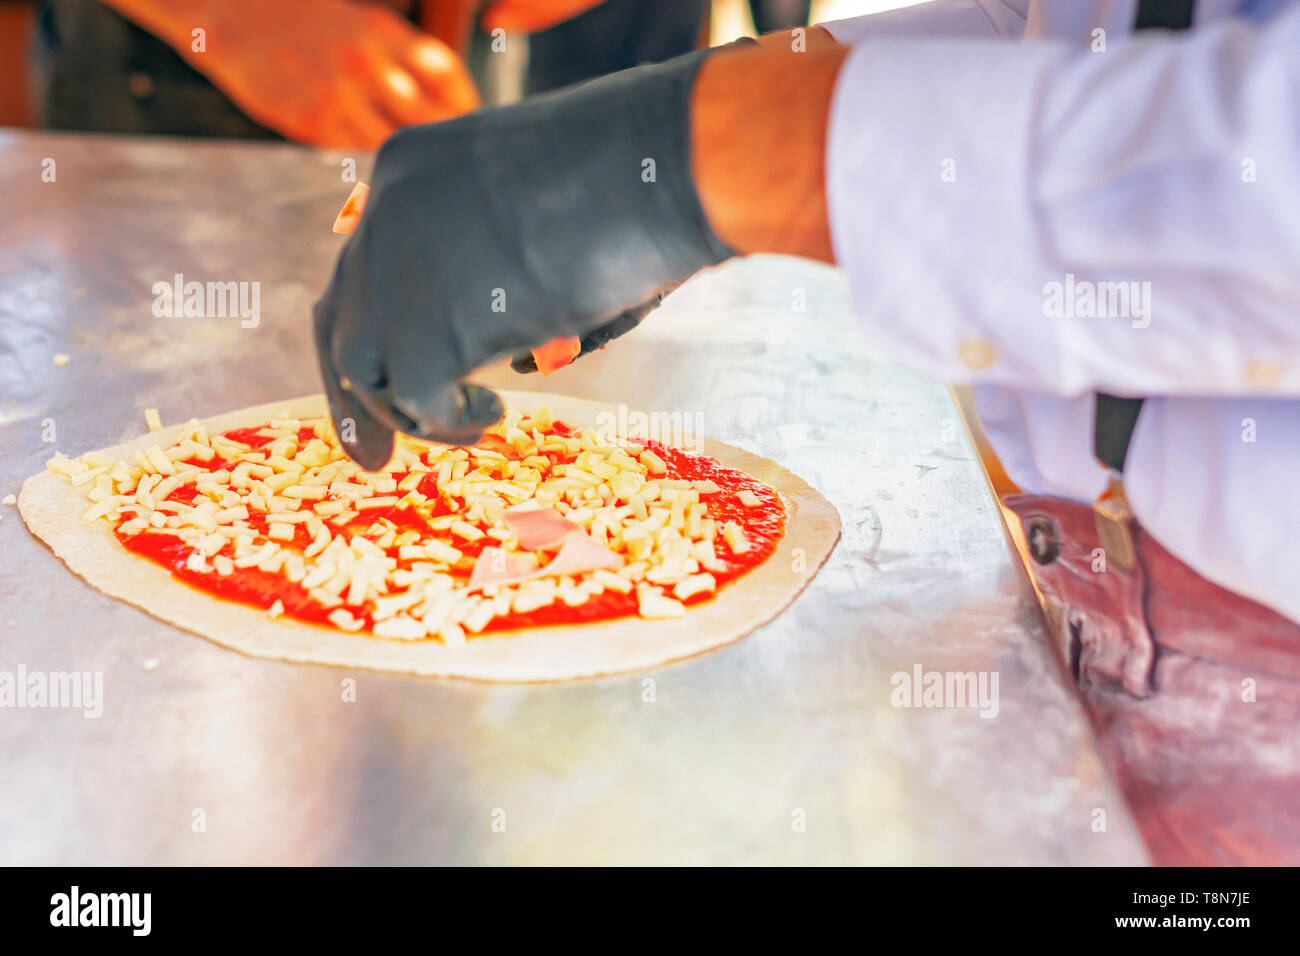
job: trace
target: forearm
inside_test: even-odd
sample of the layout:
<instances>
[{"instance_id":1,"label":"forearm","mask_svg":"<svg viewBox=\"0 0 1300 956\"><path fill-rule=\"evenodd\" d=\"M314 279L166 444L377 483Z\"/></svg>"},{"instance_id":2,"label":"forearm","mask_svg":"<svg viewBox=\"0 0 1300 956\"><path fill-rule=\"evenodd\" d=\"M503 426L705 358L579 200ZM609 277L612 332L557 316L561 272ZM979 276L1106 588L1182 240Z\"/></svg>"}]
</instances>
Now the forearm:
<instances>
[{"instance_id":1,"label":"forearm","mask_svg":"<svg viewBox=\"0 0 1300 956\"><path fill-rule=\"evenodd\" d=\"M811 28L800 45L787 35L766 36L758 46L711 55L700 70L692 96L692 172L703 209L717 236L741 254L761 252L781 253L834 262L826 204L825 149L830 102L839 70L848 51L819 28Z\"/></svg>"},{"instance_id":2,"label":"forearm","mask_svg":"<svg viewBox=\"0 0 1300 956\"><path fill-rule=\"evenodd\" d=\"M780 252L832 262L834 258L826 212L825 149L830 102L840 67L856 38L912 35L945 36L1018 37L1024 29L1023 17L1011 6L995 0L937 0L916 6L759 38L758 48L712 57L701 70L693 103L693 166L701 201L718 236L740 252Z\"/></svg>"},{"instance_id":3,"label":"forearm","mask_svg":"<svg viewBox=\"0 0 1300 956\"><path fill-rule=\"evenodd\" d=\"M193 40L193 30L201 28L210 33L219 21L227 16L253 15L257 6L257 0L99 0L106 6L163 41L183 55L190 53Z\"/></svg>"}]
</instances>

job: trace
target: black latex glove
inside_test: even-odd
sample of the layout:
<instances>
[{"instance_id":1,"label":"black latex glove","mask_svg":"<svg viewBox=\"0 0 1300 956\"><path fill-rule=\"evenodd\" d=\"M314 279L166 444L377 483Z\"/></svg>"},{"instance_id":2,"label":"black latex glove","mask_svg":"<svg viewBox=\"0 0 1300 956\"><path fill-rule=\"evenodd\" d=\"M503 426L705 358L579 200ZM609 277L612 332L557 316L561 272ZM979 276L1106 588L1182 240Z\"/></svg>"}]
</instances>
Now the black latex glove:
<instances>
[{"instance_id":1,"label":"black latex glove","mask_svg":"<svg viewBox=\"0 0 1300 956\"><path fill-rule=\"evenodd\" d=\"M689 102L694 79L705 52L613 75L513 106L397 132L377 156L366 212L340 257L332 282L315 309L316 341L335 426L349 454L366 469L380 468L390 457L395 430L444 443L471 444L503 414L500 399L487 389L460 383L466 374L501 357L517 355L559 336L584 336L584 352L633 327L665 289L734 254L711 232L691 180Z\"/></svg>"}]
</instances>

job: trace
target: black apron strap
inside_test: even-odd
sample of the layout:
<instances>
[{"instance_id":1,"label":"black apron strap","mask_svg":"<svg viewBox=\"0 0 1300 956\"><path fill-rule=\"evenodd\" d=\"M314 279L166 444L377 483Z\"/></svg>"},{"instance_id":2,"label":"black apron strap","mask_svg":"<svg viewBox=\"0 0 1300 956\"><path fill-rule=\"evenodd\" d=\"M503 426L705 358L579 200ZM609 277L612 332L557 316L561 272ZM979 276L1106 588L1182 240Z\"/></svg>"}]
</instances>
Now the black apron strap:
<instances>
[{"instance_id":1,"label":"black apron strap","mask_svg":"<svg viewBox=\"0 0 1300 956\"><path fill-rule=\"evenodd\" d=\"M1193 14L1193 0L1139 0L1135 24L1135 30L1159 28L1175 30L1182 30L1190 28Z\"/></svg>"},{"instance_id":2,"label":"black apron strap","mask_svg":"<svg viewBox=\"0 0 1300 956\"><path fill-rule=\"evenodd\" d=\"M1109 469L1122 474L1133 432L1144 400L1140 398L1124 398L1097 392L1094 426L1094 453L1097 459ZM1135 23L1135 30L1158 29L1181 30L1191 28L1194 0L1139 0Z\"/></svg>"},{"instance_id":3,"label":"black apron strap","mask_svg":"<svg viewBox=\"0 0 1300 956\"><path fill-rule=\"evenodd\" d=\"M1132 436L1144 398L1124 398L1098 392L1095 396L1096 403L1094 426L1094 455L1105 467L1122 475Z\"/></svg>"}]
</instances>

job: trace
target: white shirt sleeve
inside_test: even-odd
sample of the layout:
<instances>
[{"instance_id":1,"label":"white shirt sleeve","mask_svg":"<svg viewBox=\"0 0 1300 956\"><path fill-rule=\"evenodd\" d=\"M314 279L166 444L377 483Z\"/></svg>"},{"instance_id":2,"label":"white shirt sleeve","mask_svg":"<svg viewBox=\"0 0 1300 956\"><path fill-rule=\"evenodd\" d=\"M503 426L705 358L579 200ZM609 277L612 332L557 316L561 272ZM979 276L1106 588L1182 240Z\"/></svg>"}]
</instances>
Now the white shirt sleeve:
<instances>
[{"instance_id":1,"label":"white shirt sleeve","mask_svg":"<svg viewBox=\"0 0 1300 956\"><path fill-rule=\"evenodd\" d=\"M901 359L942 378L1072 395L1098 389L1123 394L1300 394L1300 3L1291 3L1263 24L1230 18L1187 35L1110 36L1102 52L1071 42L992 43L969 39L859 39L844 64L833 99L827 149L828 196L835 252L872 339Z\"/></svg>"},{"instance_id":2,"label":"white shirt sleeve","mask_svg":"<svg viewBox=\"0 0 1300 956\"><path fill-rule=\"evenodd\" d=\"M929 2L871 15L818 24L842 44L852 45L867 39L903 36L957 36L1016 39L1024 33L1029 0L933 0Z\"/></svg>"},{"instance_id":3,"label":"white shirt sleeve","mask_svg":"<svg viewBox=\"0 0 1300 956\"><path fill-rule=\"evenodd\" d=\"M1042 392L1033 392L983 385L972 389L973 404L985 434L1010 478L1026 493L1062 497L1091 503L1107 488L1108 477L1093 453L1095 397L1091 394L1068 397Z\"/></svg>"},{"instance_id":4,"label":"white shirt sleeve","mask_svg":"<svg viewBox=\"0 0 1300 956\"><path fill-rule=\"evenodd\" d=\"M1145 402L1135 428L1124 475L1127 497L1145 530L1204 576L1267 605L1300 623L1300 560L1296 543L1300 536L1300 510L1295 507L1296 476L1300 474L1300 404L1292 400L1258 399L1159 398Z\"/></svg>"}]
</instances>

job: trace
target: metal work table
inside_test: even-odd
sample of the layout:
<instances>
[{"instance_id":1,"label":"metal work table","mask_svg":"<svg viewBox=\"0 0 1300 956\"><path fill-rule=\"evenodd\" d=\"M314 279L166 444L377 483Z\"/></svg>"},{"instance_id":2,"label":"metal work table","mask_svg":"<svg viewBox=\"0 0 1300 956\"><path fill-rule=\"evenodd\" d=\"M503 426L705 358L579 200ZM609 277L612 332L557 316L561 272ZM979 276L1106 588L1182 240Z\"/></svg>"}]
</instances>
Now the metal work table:
<instances>
[{"instance_id":1,"label":"metal work table","mask_svg":"<svg viewBox=\"0 0 1300 956\"><path fill-rule=\"evenodd\" d=\"M842 280L830 269L795 261L756 258L694 279L632 336L542 382L494 369L486 380L701 416L704 433L771 457L816 485L841 511L845 533L827 565L785 615L732 647L649 673L561 685L484 685L250 660L91 591L27 532L14 508L0 508L0 670L103 672L103 716L91 720L74 710L0 709L0 863L956 863L1144 863L1141 843L1045 637L1036 600L1006 540L997 509L946 389L880 357L855 327ZM41 440L52 422L60 450L76 454L140 434L147 406L173 422L318 390L308 317L342 240L329 227L350 186L340 180L340 156L285 146L0 133L0 192L7 210L0 240L0 493L14 493L56 447ZM261 324L244 329L237 318L155 318L152 286L179 273L188 280L260 282ZM891 674L925 670L998 672L1001 698L993 720L970 709L907 709L891 706ZM344 680L356 679L356 702L341 700ZM43 160L54 160L55 181L42 181Z\"/></svg>"}]
</instances>

